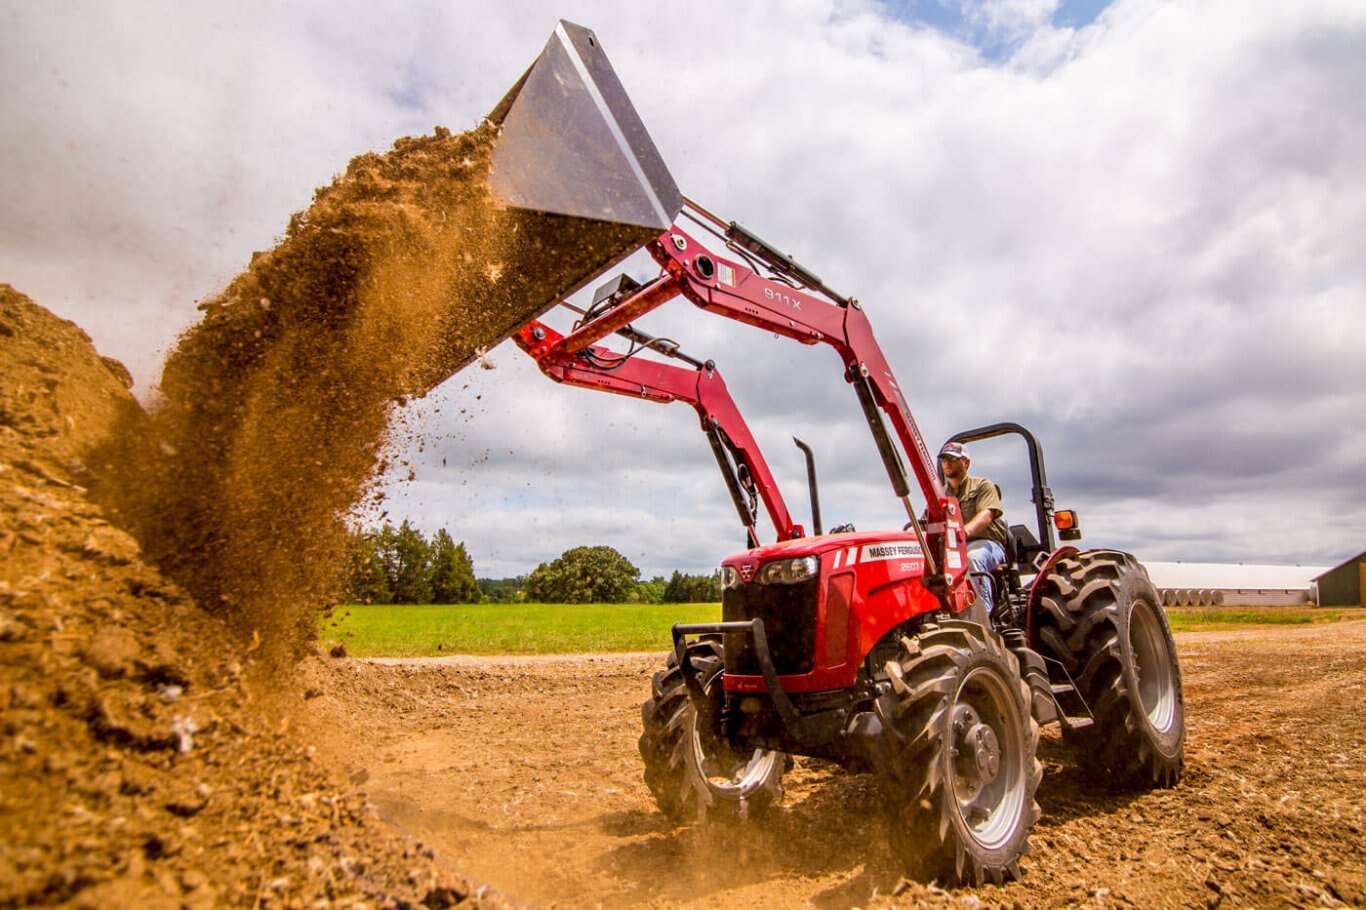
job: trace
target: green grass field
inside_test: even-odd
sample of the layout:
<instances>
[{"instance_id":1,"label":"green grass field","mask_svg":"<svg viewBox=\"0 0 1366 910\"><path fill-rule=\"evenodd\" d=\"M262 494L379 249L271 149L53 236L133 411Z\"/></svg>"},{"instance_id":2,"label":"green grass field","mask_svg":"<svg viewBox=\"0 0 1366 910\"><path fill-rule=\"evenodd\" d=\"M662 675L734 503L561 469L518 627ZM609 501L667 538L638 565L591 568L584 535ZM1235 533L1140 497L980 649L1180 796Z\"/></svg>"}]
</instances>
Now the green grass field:
<instances>
[{"instance_id":1,"label":"green grass field","mask_svg":"<svg viewBox=\"0 0 1366 910\"><path fill-rule=\"evenodd\" d=\"M474 605L375 605L338 607L333 617L323 621L320 638L326 648L338 641L345 643L348 655L362 657L408 657L459 654L498 655L665 651L671 648L670 631L672 624L720 621L720 604L596 604L574 605L544 604L478 604Z\"/></svg>"},{"instance_id":2,"label":"green grass field","mask_svg":"<svg viewBox=\"0 0 1366 910\"><path fill-rule=\"evenodd\" d=\"M349 655L360 657L414 657L459 654L491 655L596 653L669 650L671 624L719 621L719 604L600 604L578 605L534 604L480 604L476 605L376 605L339 607L333 617L323 621L320 638L326 648L342 641ZM1173 631L1206 631L1254 626L1335 622L1347 619L1366 619L1366 609L1291 607L1251 607L1243 608L1168 608Z\"/></svg>"},{"instance_id":3,"label":"green grass field","mask_svg":"<svg viewBox=\"0 0 1366 910\"><path fill-rule=\"evenodd\" d=\"M1168 607L1166 611L1173 631L1207 631L1224 630L1259 625L1289 625L1337 622L1350 619L1366 619L1366 608L1324 608L1305 606L1268 606L1264 607Z\"/></svg>"}]
</instances>

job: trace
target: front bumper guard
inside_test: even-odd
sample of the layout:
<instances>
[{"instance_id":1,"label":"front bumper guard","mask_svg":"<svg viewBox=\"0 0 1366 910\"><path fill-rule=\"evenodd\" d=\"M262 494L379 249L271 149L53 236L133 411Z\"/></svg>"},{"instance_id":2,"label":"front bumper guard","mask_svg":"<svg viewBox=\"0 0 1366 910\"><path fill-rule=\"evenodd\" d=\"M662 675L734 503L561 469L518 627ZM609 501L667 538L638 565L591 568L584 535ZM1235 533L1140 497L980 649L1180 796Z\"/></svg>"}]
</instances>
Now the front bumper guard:
<instances>
[{"instance_id":1,"label":"front bumper guard","mask_svg":"<svg viewBox=\"0 0 1366 910\"><path fill-rule=\"evenodd\" d=\"M703 689L687 649L687 636L730 634L747 634L753 640L753 647L774 708L782 721L788 735L797 742L807 745L817 745L830 741L843 727L847 712L837 711L808 716L802 715L780 683L769 648L762 619L756 618L749 621L742 621L696 624L675 624L672 628L674 652L692 702L700 719L712 719L715 708Z\"/></svg>"}]
</instances>

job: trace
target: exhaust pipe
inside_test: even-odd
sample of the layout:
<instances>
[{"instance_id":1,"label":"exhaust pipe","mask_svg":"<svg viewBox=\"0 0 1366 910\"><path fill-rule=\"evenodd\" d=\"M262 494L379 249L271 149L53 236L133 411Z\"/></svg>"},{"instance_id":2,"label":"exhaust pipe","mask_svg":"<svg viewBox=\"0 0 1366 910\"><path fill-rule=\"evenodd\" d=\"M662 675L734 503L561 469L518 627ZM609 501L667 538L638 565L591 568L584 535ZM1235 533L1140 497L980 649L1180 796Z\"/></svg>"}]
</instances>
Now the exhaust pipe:
<instances>
[{"instance_id":1,"label":"exhaust pipe","mask_svg":"<svg viewBox=\"0 0 1366 910\"><path fill-rule=\"evenodd\" d=\"M814 459L814 454L810 446L800 439L793 437L793 442L804 454L807 469L809 493L811 503L814 535L819 537L823 533L817 481Z\"/></svg>"}]
</instances>

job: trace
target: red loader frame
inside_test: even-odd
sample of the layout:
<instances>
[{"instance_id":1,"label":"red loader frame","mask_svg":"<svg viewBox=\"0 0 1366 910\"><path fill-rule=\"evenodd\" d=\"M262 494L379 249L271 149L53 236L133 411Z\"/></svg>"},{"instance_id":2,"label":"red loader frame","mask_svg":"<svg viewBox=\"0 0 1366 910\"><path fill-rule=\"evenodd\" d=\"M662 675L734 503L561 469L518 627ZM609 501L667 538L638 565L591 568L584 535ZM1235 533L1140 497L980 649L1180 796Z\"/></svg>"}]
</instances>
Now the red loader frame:
<instances>
[{"instance_id":1,"label":"red loader frame","mask_svg":"<svg viewBox=\"0 0 1366 910\"><path fill-rule=\"evenodd\" d=\"M796 666L785 660L770 617L767 637L762 622L724 623L725 628L676 628L680 635L719 630L728 634L726 691L770 693L791 727L798 718L784 706L785 694L849 688L873 646L898 624L927 612L959 613L974 599L967 575L966 543L957 501L945 496L932 459L906 403L904 395L858 301L833 292L814 275L734 223L728 224L688 201L683 213L722 241L737 258L719 258L677 223L645 246L663 270L657 278L589 310L565 336L536 321L526 325L515 339L552 380L655 401L686 401L697 410L716 450L754 549L725 559L722 572L733 571L747 584L764 564L779 559L817 558L823 586L815 598L817 615L813 664ZM865 532L802 538L802 529L792 523L775 482L743 420L711 363L688 369L611 352L595 343L613 333L646 338L632 327L632 321L679 296L708 311L808 344L827 343L841 356L846 381L853 385L895 492L905 506L908 532ZM753 482L777 529L778 543L761 548L723 456L724 447ZM928 523L922 527L911 499L907 460L924 499Z\"/></svg>"},{"instance_id":2,"label":"red loader frame","mask_svg":"<svg viewBox=\"0 0 1366 910\"><path fill-rule=\"evenodd\" d=\"M780 542L804 537L804 529L793 521L767 464L713 362L691 361L692 369L623 355L595 345L571 354L564 351L564 335L536 320L516 332L515 343L534 358L542 372L557 382L662 403L680 401L692 406L697 412L703 432L707 435L744 527L750 548L760 546L756 527L757 499L762 499ZM674 349L664 348L666 353L682 358ZM636 338L646 337L631 330Z\"/></svg>"}]
</instances>

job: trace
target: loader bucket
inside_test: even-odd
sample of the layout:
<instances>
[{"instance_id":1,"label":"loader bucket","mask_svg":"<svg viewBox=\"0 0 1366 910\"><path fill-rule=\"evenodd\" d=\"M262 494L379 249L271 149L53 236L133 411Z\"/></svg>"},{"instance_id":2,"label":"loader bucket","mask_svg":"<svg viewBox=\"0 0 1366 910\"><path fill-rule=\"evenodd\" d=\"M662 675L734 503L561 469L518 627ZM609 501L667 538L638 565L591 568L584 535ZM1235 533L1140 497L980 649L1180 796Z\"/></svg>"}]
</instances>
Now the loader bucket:
<instances>
[{"instance_id":1,"label":"loader bucket","mask_svg":"<svg viewBox=\"0 0 1366 910\"><path fill-rule=\"evenodd\" d=\"M493 154L488 186L495 198L518 212L522 235L541 253L534 278L536 296L549 307L667 229L682 207L682 196L592 31L562 20L539 57L487 118L500 126Z\"/></svg>"}]
</instances>

